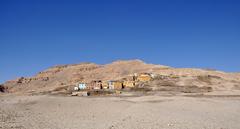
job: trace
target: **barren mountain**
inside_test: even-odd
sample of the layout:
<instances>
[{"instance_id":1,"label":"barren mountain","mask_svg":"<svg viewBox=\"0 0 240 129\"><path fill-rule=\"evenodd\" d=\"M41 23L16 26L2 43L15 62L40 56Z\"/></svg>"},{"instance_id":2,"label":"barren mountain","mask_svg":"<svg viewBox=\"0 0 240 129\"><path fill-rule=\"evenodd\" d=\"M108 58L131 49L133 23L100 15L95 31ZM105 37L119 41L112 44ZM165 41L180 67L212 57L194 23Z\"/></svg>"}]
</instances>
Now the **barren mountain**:
<instances>
[{"instance_id":1,"label":"barren mountain","mask_svg":"<svg viewBox=\"0 0 240 129\"><path fill-rule=\"evenodd\" d=\"M227 73L219 71L198 69L182 68L174 68L166 66L150 64L145 63L140 60L123 60L121 61L116 61L110 64L102 65L91 63L83 63L71 65L61 65L52 67L42 72L40 72L36 75L32 77L28 78L23 77L13 80L5 82L3 85L8 92L13 93L34 93L47 92L59 90L69 90L78 82L82 81L86 82L90 82L93 80L116 80L121 79L131 74L138 73L153 73L160 77L146 84L153 89L162 89L158 87L164 86L187 87L211 87L212 90L217 91L225 91L240 90L240 73Z\"/></svg>"}]
</instances>

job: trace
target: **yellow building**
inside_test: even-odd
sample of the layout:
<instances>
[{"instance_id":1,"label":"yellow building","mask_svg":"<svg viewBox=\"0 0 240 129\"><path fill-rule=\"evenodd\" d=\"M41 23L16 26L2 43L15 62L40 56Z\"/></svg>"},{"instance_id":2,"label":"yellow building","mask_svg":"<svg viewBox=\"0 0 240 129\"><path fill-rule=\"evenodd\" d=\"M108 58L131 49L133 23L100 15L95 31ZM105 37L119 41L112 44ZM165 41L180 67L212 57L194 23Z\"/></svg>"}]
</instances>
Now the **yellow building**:
<instances>
[{"instance_id":1,"label":"yellow building","mask_svg":"<svg viewBox=\"0 0 240 129\"><path fill-rule=\"evenodd\" d=\"M137 77L137 81L144 82L150 81L152 78L150 74L144 73L142 74L141 74Z\"/></svg>"},{"instance_id":2,"label":"yellow building","mask_svg":"<svg viewBox=\"0 0 240 129\"><path fill-rule=\"evenodd\" d=\"M108 89L109 88L108 83L107 81L103 81L102 84L102 88L104 89Z\"/></svg>"},{"instance_id":3,"label":"yellow building","mask_svg":"<svg viewBox=\"0 0 240 129\"><path fill-rule=\"evenodd\" d=\"M123 89L123 82L119 81L109 81L108 83L109 89L120 90L118 89Z\"/></svg>"},{"instance_id":4,"label":"yellow building","mask_svg":"<svg viewBox=\"0 0 240 129\"><path fill-rule=\"evenodd\" d=\"M135 87L135 81L124 81L123 83L124 87L129 87L130 88Z\"/></svg>"}]
</instances>

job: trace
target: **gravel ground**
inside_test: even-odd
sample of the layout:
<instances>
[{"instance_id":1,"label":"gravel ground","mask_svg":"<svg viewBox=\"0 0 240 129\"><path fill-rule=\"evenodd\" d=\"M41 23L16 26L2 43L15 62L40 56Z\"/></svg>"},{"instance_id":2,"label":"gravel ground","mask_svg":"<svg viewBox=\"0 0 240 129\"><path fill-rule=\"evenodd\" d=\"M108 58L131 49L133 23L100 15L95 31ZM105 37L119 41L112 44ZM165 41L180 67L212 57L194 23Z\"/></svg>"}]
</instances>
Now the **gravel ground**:
<instances>
[{"instance_id":1,"label":"gravel ground","mask_svg":"<svg viewBox=\"0 0 240 129\"><path fill-rule=\"evenodd\" d=\"M85 97L74 97L52 96L0 96L0 129L240 129L240 97L216 97L206 98L173 96L173 97L154 96L132 97Z\"/></svg>"}]
</instances>

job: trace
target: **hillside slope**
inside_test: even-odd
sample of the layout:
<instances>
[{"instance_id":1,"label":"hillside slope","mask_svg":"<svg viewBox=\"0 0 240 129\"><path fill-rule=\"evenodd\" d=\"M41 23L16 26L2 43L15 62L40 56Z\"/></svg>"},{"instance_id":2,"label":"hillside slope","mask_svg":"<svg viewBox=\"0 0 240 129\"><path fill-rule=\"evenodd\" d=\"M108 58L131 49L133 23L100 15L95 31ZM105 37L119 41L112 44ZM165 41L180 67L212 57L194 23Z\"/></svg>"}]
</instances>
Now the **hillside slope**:
<instances>
[{"instance_id":1,"label":"hillside slope","mask_svg":"<svg viewBox=\"0 0 240 129\"><path fill-rule=\"evenodd\" d=\"M176 86L196 86L201 87L205 86L212 87L213 90L240 90L240 75L236 73L227 73L219 71L213 71L200 69L180 68L173 68L166 66L150 64L145 63L140 60L119 60L121 61L116 61L110 64L100 65L92 63L83 63L71 65L61 65L52 67L44 71L40 72L36 75L32 77L28 78L22 77L14 80L8 81L2 85L8 89L8 92L13 93L33 93L48 92L53 91L57 89L63 89L68 90L78 82L82 81L86 82L90 82L93 80L117 80L127 76L131 74L138 73L144 73L142 72L152 73L163 76L167 76L169 81ZM155 87L163 83L155 83L153 82L151 87ZM167 80L159 80L156 82L162 82Z\"/></svg>"}]
</instances>

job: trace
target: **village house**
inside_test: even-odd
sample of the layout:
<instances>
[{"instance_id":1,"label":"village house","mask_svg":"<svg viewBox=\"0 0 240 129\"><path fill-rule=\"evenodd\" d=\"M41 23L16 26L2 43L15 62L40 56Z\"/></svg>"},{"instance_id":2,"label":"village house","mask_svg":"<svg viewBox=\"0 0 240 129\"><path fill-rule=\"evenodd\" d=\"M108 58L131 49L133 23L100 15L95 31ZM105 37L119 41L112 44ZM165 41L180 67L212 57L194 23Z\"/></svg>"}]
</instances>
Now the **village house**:
<instances>
[{"instance_id":1,"label":"village house","mask_svg":"<svg viewBox=\"0 0 240 129\"><path fill-rule=\"evenodd\" d=\"M105 89L109 89L109 86L107 81L103 81L102 84L102 88Z\"/></svg>"},{"instance_id":2,"label":"village house","mask_svg":"<svg viewBox=\"0 0 240 129\"><path fill-rule=\"evenodd\" d=\"M86 83L79 83L78 86L79 89L82 90L87 88L87 87Z\"/></svg>"},{"instance_id":3,"label":"village house","mask_svg":"<svg viewBox=\"0 0 240 129\"><path fill-rule=\"evenodd\" d=\"M103 89L102 85L102 81L100 80L96 80L94 81L93 81L89 84L88 89L91 89L89 90L94 89L96 90Z\"/></svg>"},{"instance_id":4,"label":"village house","mask_svg":"<svg viewBox=\"0 0 240 129\"><path fill-rule=\"evenodd\" d=\"M123 82L124 87L129 88L135 87L136 84L135 81L127 81L127 80Z\"/></svg>"},{"instance_id":5,"label":"village house","mask_svg":"<svg viewBox=\"0 0 240 129\"><path fill-rule=\"evenodd\" d=\"M150 81L152 78L151 74L147 73L142 73L137 76L137 81L144 82Z\"/></svg>"},{"instance_id":6,"label":"village house","mask_svg":"<svg viewBox=\"0 0 240 129\"><path fill-rule=\"evenodd\" d=\"M108 83L109 89L113 90L114 88L114 81L108 81Z\"/></svg>"},{"instance_id":7,"label":"village house","mask_svg":"<svg viewBox=\"0 0 240 129\"><path fill-rule=\"evenodd\" d=\"M109 89L114 90L119 90L124 88L123 83L122 81L109 81L108 83Z\"/></svg>"},{"instance_id":8,"label":"village house","mask_svg":"<svg viewBox=\"0 0 240 129\"><path fill-rule=\"evenodd\" d=\"M136 83L135 83L137 79L137 75L135 74L131 75L130 75L123 79L124 80L123 83L124 87L129 88L135 87Z\"/></svg>"},{"instance_id":9,"label":"village house","mask_svg":"<svg viewBox=\"0 0 240 129\"><path fill-rule=\"evenodd\" d=\"M75 92L76 91L81 90L83 90L87 88L87 84L85 83L81 83L83 82L79 83L78 83L76 87L74 87Z\"/></svg>"}]
</instances>

